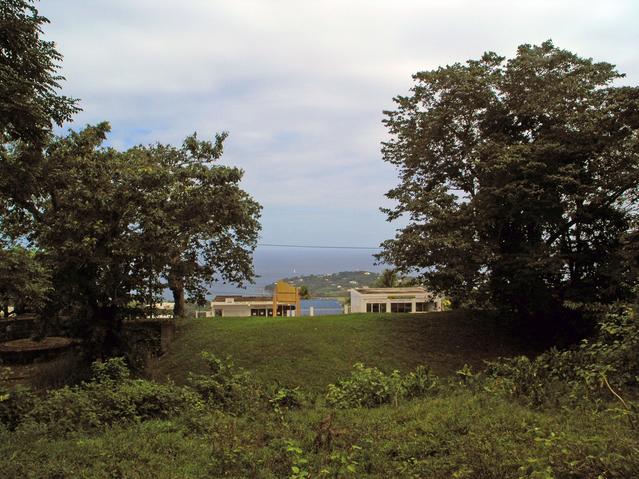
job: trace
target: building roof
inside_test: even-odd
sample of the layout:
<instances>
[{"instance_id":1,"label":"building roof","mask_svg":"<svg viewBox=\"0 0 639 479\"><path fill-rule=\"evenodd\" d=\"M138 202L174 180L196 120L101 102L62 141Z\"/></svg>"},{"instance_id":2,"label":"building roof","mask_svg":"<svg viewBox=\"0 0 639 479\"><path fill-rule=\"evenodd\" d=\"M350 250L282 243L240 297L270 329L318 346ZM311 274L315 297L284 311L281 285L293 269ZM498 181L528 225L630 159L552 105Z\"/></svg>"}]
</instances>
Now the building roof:
<instances>
[{"instance_id":1,"label":"building roof","mask_svg":"<svg viewBox=\"0 0 639 479\"><path fill-rule=\"evenodd\" d=\"M361 294L417 294L426 293L426 290L422 287L391 287L389 288L353 288L352 290L357 292Z\"/></svg>"},{"instance_id":2,"label":"building roof","mask_svg":"<svg viewBox=\"0 0 639 479\"><path fill-rule=\"evenodd\" d=\"M226 302L226 300L232 298L235 303L263 302L272 302L273 298L270 296L253 296L231 295L222 295L220 296L215 296L212 302Z\"/></svg>"}]
</instances>

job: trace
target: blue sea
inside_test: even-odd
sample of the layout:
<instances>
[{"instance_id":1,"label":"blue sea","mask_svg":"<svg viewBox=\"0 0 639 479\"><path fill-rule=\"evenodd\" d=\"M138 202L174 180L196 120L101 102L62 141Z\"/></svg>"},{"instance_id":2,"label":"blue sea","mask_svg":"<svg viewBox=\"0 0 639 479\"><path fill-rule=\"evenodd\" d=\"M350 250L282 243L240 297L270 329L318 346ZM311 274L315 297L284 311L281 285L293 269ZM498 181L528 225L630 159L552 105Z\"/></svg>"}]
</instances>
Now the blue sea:
<instances>
[{"instance_id":1,"label":"blue sea","mask_svg":"<svg viewBox=\"0 0 639 479\"><path fill-rule=\"evenodd\" d=\"M343 305L338 300L329 298L323 298L321 299L302 300L301 305L302 315L306 316L310 315L310 308L313 307L314 312L314 316L341 314L343 313Z\"/></svg>"},{"instance_id":2,"label":"blue sea","mask_svg":"<svg viewBox=\"0 0 639 479\"><path fill-rule=\"evenodd\" d=\"M257 277L254 284L248 284L241 288L219 282L211 284L209 288L211 295L220 294L237 294L254 295L267 294L264 289L265 286L283 278L302 275L335 273L343 271L367 271L378 272L383 269L384 265L375 265L374 251L362 250L317 249L299 248L284 248L261 246L254 253L254 264Z\"/></svg>"}]
</instances>

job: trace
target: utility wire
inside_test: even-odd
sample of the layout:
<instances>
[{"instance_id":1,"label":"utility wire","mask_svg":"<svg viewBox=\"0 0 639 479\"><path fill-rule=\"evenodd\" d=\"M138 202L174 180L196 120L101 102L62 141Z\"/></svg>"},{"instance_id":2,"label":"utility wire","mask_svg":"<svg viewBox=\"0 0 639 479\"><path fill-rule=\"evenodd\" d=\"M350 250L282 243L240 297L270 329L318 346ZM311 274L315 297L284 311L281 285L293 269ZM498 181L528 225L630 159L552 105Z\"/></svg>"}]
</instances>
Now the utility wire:
<instances>
[{"instance_id":1,"label":"utility wire","mask_svg":"<svg viewBox=\"0 0 639 479\"><path fill-rule=\"evenodd\" d=\"M378 250L383 249L380 247L373 247L351 246L338 246L316 245L302 245L280 244L274 244L258 243L258 246L272 247L291 248L298 248L321 249L339 249L362 250Z\"/></svg>"}]
</instances>

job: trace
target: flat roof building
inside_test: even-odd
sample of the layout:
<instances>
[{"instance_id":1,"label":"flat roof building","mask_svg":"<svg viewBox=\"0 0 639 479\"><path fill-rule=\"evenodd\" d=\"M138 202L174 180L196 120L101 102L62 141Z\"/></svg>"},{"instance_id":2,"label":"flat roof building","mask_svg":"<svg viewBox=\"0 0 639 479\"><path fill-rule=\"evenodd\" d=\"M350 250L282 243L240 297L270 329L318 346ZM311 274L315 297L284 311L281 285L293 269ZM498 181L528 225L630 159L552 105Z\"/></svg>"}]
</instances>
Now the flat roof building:
<instances>
[{"instance_id":1,"label":"flat roof building","mask_svg":"<svg viewBox=\"0 0 639 479\"><path fill-rule=\"evenodd\" d=\"M281 281L276 283L273 296L250 296L232 295L216 296L210 304L214 316L229 317L264 316L297 316L301 315L301 311L299 289L285 282Z\"/></svg>"},{"instance_id":2,"label":"flat roof building","mask_svg":"<svg viewBox=\"0 0 639 479\"><path fill-rule=\"evenodd\" d=\"M441 311L441 298L434 295L422 287L395 287L393 288L356 288L350 289L351 309L352 313L364 312L381 313L417 313L433 311Z\"/></svg>"},{"instance_id":3,"label":"flat roof building","mask_svg":"<svg viewBox=\"0 0 639 479\"><path fill-rule=\"evenodd\" d=\"M216 296L210 304L215 316L229 317L260 316L273 316L273 298L269 296L251 296L232 295L228 296Z\"/></svg>"}]
</instances>

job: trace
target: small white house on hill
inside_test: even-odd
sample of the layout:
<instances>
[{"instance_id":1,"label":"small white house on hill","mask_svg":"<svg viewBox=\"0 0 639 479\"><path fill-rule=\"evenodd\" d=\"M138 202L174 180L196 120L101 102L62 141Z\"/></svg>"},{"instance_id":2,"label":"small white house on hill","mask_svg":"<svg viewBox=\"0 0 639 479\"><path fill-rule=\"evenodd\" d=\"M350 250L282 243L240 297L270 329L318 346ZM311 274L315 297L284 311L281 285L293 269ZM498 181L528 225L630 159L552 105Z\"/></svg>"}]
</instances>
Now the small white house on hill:
<instances>
[{"instance_id":1,"label":"small white house on hill","mask_svg":"<svg viewBox=\"0 0 639 479\"><path fill-rule=\"evenodd\" d=\"M361 312L386 313L416 313L442 310L441 298L434 295L422 287L395 287L393 288L358 288L350 289L351 307L351 313Z\"/></svg>"}]
</instances>

